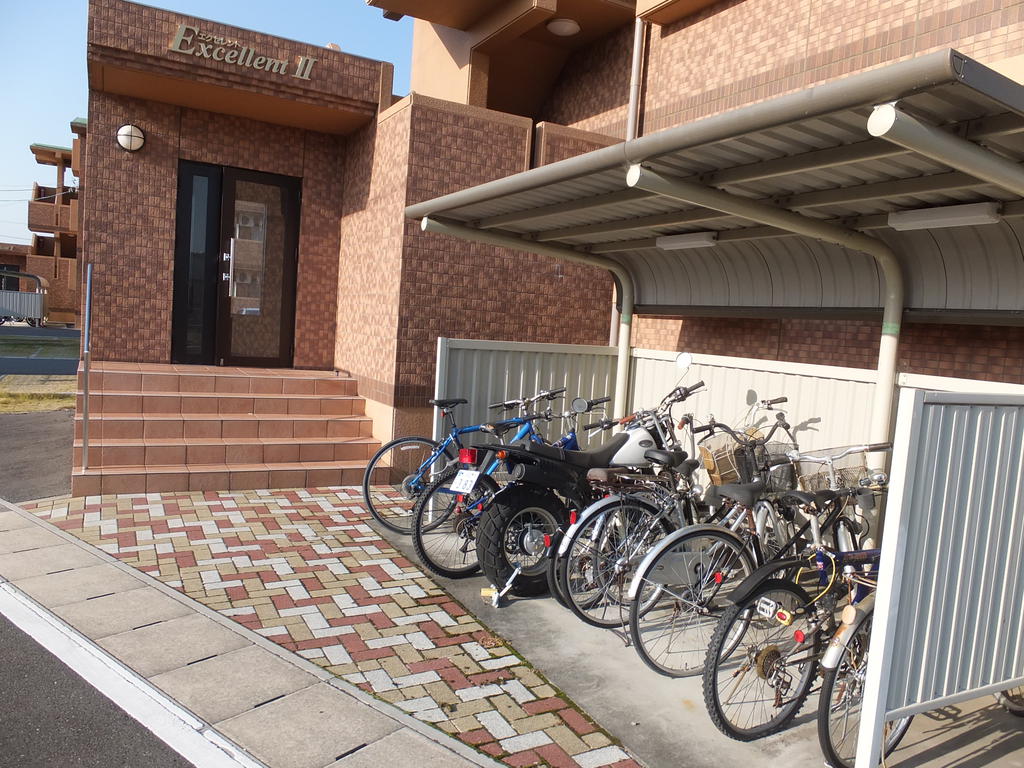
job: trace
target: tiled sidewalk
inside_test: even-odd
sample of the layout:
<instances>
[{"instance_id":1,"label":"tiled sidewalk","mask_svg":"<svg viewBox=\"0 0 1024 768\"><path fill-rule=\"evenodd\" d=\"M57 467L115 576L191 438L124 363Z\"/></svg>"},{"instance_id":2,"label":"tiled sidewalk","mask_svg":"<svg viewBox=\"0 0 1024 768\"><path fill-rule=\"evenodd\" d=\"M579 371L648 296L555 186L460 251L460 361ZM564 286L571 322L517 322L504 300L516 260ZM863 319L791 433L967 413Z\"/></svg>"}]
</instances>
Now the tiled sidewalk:
<instances>
[{"instance_id":1,"label":"tiled sidewalk","mask_svg":"<svg viewBox=\"0 0 1024 768\"><path fill-rule=\"evenodd\" d=\"M535 765L632 768L637 765L611 738L527 664L504 641L490 634L461 606L370 528L356 488L334 488L311 491L264 491L151 494L64 499L23 506L43 518L338 675L515 767Z\"/></svg>"}]
</instances>

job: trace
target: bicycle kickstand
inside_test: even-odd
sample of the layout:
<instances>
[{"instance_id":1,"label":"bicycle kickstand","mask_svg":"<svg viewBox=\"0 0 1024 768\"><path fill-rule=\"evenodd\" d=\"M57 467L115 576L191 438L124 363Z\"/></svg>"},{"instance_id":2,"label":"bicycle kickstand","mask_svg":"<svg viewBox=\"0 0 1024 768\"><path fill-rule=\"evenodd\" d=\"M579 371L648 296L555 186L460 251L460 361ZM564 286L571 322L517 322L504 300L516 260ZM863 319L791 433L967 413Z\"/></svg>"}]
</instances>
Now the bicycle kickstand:
<instances>
[{"instance_id":1,"label":"bicycle kickstand","mask_svg":"<svg viewBox=\"0 0 1024 768\"><path fill-rule=\"evenodd\" d=\"M495 591L492 597L492 607L498 608L501 600L511 589L515 579L518 577L522 569L521 565L517 565L503 588L498 592L496 587L494 587Z\"/></svg>"}]
</instances>

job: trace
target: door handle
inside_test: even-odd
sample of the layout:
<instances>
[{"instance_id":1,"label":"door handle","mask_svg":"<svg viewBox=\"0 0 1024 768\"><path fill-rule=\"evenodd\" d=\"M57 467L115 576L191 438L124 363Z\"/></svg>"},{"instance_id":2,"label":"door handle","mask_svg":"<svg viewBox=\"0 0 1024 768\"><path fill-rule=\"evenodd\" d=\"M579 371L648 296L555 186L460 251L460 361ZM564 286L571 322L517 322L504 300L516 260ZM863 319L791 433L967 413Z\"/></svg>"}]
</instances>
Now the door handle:
<instances>
[{"instance_id":1,"label":"door handle","mask_svg":"<svg viewBox=\"0 0 1024 768\"><path fill-rule=\"evenodd\" d=\"M230 274L228 273L222 273L221 277L222 281L230 281Z\"/></svg>"},{"instance_id":2,"label":"door handle","mask_svg":"<svg viewBox=\"0 0 1024 768\"><path fill-rule=\"evenodd\" d=\"M228 296L234 296L235 291L234 280L234 262L236 238L232 236L229 241L229 251L223 254L222 259L228 263L228 272L222 274L222 280L229 283L228 292Z\"/></svg>"}]
</instances>

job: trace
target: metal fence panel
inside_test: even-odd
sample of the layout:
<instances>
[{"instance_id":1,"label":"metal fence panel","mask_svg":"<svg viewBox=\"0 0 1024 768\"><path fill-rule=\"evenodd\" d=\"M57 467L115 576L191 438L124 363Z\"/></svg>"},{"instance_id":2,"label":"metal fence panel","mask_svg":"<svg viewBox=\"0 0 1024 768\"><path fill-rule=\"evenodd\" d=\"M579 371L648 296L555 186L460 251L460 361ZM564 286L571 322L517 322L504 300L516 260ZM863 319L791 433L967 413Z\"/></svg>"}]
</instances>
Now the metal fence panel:
<instances>
[{"instance_id":1,"label":"metal fence panel","mask_svg":"<svg viewBox=\"0 0 1024 768\"><path fill-rule=\"evenodd\" d=\"M611 347L451 339L439 338L435 398L464 397L470 402L458 411L459 424L473 424L503 418L501 413L487 410L487 404L564 386L567 390L565 400L555 401L555 410L567 410L569 401L576 396L591 398L614 395L617 349ZM550 424L540 424L537 429L551 438L557 438L562 432L562 422L555 421ZM439 414L435 413L434 438L441 434L442 429ZM586 443L581 431L581 443Z\"/></svg>"},{"instance_id":2,"label":"metal fence panel","mask_svg":"<svg viewBox=\"0 0 1024 768\"><path fill-rule=\"evenodd\" d=\"M682 384L691 385L703 379L708 388L695 396L680 408L694 413L696 420L703 423L710 415L731 426L737 426L753 401L784 396L790 400L783 406L793 427L794 434L802 449L823 448L865 442L867 438L867 421L874 389L875 371L697 354L693 356L693 364L682 379ZM680 381L680 373L675 364L676 353L634 349L631 376L632 408L653 407ZM771 414L761 416L762 424L771 421Z\"/></svg>"},{"instance_id":3,"label":"metal fence panel","mask_svg":"<svg viewBox=\"0 0 1024 768\"><path fill-rule=\"evenodd\" d=\"M0 290L0 315L37 319L44 319L46 312L46 294L42 293Z\"/></svg>"},{"instance_id":4,"label":"metal fence panel","mask_svg":"<svg viewBox=\"0 0 1024 768\"><path fill-rule=\"evenodd\" d=\"M1024 532L1024 396L925 392L907 389L901 394L890 497L865 701L857 766L876 765L881 722L1017 685L1024 679Z\"/></svg>"}]
</instances>

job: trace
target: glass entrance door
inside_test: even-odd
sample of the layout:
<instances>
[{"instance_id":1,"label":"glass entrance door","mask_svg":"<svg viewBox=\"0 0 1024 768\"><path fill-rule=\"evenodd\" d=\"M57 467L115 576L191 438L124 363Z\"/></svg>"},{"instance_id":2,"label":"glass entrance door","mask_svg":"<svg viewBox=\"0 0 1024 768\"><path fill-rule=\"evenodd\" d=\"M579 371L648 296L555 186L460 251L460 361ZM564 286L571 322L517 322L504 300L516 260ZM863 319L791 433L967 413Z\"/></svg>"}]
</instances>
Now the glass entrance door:
<instances>
[{"instance_id":1,"label":"glass entrance door","mask_svg":"<svg viewBox=\"0 0 1024 768\"><path fill-rule=\"evenodd\" d=\"M182 161L179 174L178 209L172 356L175 362L272 367L286 367L292 364L295 280L300 198L300 179Z\"/></svg>"}]
</instances>

